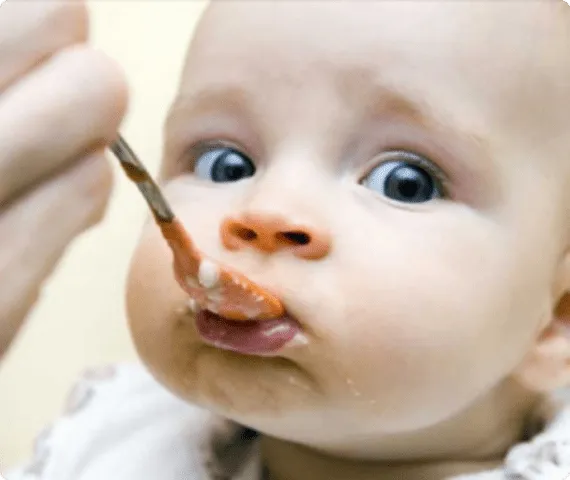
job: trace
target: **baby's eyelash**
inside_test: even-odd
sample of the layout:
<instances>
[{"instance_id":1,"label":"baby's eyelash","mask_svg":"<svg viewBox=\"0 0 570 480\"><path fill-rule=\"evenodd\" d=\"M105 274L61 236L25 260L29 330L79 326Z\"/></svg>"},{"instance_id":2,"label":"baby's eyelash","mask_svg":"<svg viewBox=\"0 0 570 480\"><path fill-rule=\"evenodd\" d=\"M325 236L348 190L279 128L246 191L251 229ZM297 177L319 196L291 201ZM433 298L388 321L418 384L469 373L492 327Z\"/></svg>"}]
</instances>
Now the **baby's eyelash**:
<instances>
[{"instance_id":1,"label":"baby's eyelash","mask_svg":"<svg viewBox=\"0 0 570 480\"><path fill-rule=\"evenodd\" d=\"M374 163L369 166L360 178L359 183L360 183L377 168L384 163L389 162L400 161L411 164L424 170L434 177L440 189L444 199L451 199L451 186L449 178L444 171L426 156L415 152L417 151L401 148L391 148L374 157Z\"/></svg>"},{"instance_id":2,"label":"baby's eyelash","mask_svg":"<svg viewBox=\"0 0 570 480\"><path fill-rule=\"evenodd\" d=\"M410 162L417 166L422 168L434 176L441 187L445 198L449 197L450 191L450 182L448 177L443 170L431 161L427 160L424 156L418 154L413 156Z\"/></svg>"},{"instance_id":3,"label":"baby's eyelash","mask_svg":"<svg viewBox=\"0 0 570 480\"><path fill-rule=\"evenodd\" d=\"M195 168L197 160L204 154L212 150L225 148L235 150L241 153L243 150L231 143L221 140L205 140L194 143L186 149L180 159L180 163L184 169L191 170Z\"/></svg>"}]
</instances>

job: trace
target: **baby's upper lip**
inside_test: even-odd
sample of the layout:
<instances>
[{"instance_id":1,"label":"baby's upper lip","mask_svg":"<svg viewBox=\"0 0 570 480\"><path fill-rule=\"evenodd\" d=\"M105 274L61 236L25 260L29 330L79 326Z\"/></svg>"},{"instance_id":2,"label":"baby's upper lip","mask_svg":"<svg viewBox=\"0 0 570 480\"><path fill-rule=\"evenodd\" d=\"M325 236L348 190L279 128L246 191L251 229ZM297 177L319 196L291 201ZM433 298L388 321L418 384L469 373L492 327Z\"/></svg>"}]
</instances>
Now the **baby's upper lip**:
<instances>
[{"instance_id":1,"label":"baby's upper lip","mask_svg":"<svg viewBox=\"0 0 570 480\"><path fill-rule=\"evenodd\" d=\"M298 324L300 328L304 333L311 329L304 319L304 315L298 308L295 300L291 299L289 295L280 294L279 290L270 290L280 299L283 304L284 308L284 312L281 318L287 318L292 320Z\"/></svg>"}]
</instances>

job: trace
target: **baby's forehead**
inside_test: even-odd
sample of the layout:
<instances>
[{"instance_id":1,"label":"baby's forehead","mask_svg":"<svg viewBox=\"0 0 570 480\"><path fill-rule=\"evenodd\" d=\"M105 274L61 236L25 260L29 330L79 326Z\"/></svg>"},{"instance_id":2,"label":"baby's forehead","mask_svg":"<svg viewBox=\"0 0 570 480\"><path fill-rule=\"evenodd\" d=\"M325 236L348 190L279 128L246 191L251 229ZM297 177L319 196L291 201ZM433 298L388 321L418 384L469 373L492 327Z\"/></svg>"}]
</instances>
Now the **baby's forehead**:
<instances>
[{"instance_id":1,"label":"baby's forehead","mask_svg":"<svg viewBox=\"0 0 570 480\"><path fill-rule=\"evenodd\" d=\"M545 0L518 2L456 2L444 0L334 2L286 0L250 1L212 2L199 25L189 53L180 92L181 103L185 105L208 98L228 105L241 102L256 103L260 111L275 112L280 107L292 109L284 99L306 103L308 97L316 104L328 92L338 101L338 110L357 109L356 100L370 102L396 92L399 104L425 110L466 132L473 132L483 137L500 130L503 137L527 139L529 129L534 132L533 139L553 137L558 129L567 128L570 93L570 48L569 21L560 15L562 2Z\"/></svg>"},{"instance_id":2,"label":"baby's forehead","mask_svg":"<svg viewBox=\"0 0 570 480\"><path fill-rule=\"evenodd\" d=\"M212 2L199 25L189 57L196 64L200 59L214 62L223 58L227 70L256 65L256 71L264 65L278 75L287 74L287 67L298 66L306 70L312 65L321 69L328 62L337 66L362 66L379 72L387 71L398 58L417 62L418 72L423 63L442 64L446 61L454 62L456 70L475 59L482 62L472 66L475 71L516 71L533 67L551 67L549 59L562 60L555 54L568 51L570 15L560 16L566 7L561 0L527 0L523 2L422 0L343 1L299 0L241 0L237 2Z\"/></svg>"}]
</instances>

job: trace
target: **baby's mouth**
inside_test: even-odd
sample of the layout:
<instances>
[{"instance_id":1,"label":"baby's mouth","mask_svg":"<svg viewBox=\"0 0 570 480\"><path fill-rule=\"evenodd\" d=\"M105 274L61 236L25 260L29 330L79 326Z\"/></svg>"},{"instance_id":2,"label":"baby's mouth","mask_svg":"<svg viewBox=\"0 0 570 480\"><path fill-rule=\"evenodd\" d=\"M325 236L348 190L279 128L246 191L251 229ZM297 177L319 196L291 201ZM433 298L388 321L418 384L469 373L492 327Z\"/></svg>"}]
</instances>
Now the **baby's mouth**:
<instances>
[{"instance_id":1,"label":"baby's mouth","mask_svg":"<svg viewBox=\"0 0 570 480\"><path fill-rule=\"evenodd\" d=\"M196 315L196 324L199 335L204 342L217 348L248 355L265 356L276 356L284 347L306 344L307 340L298 321L286 313L279 317L263 320L230 320L208 310L199 310Z\"/></svg>"}]
</instances>

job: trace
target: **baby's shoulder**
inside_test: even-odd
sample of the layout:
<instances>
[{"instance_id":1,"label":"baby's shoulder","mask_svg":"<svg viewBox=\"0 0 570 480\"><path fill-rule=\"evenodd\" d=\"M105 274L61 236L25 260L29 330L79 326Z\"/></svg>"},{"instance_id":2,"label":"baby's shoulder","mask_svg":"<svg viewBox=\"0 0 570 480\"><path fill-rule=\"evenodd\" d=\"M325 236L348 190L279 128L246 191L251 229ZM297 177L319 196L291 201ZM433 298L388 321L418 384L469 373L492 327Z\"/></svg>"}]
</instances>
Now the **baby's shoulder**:
<instances>
[{"instance_id":1,"label":"baby's shoulder","mask_svg":"<svg viewBox=\"0 0 570 480\"><path fill-rule=\"evenodd\" d=\"M121 364L86 371L70 394L62 416L37 439L33 459L26 467L8 475L6 480L98 480L109 477L133 480L142 478L167 480L184 478L189 480L202 478L202 444L205 430L211 419L210 414L177 398L160 385L141 365Z\"/></svg>"}]
</instances>

